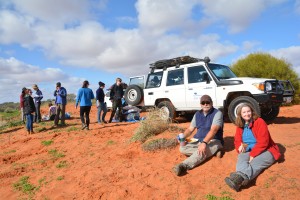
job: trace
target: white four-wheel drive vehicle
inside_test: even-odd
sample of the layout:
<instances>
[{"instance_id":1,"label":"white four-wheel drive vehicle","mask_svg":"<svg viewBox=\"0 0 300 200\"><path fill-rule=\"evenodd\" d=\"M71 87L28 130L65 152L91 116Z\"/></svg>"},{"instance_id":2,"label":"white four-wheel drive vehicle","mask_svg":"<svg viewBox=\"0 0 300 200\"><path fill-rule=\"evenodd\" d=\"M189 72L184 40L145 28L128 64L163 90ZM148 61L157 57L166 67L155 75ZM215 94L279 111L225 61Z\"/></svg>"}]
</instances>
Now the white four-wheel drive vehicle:
<instances>
[{"instance_id":1,"label":"white four-wheel drive vehicle","mask_svg":"<svg viewBox=\"0 0 300 200\"><path fill-rule=\"evenodd\" d=\"M150 73L146 76L139 76L130 78L129 85L125 92L125 100L129 105L147 107L156 107L165 109L170 118L174 119L181 114L193 113L200 109L200 97L205 94L210 95L213 101L213 106L222 110L224 114L228 116L231 121L234 122L238 106L243 103L248 103L252 105L256 112L262 116L266 120L272 120L276 118L279 112L281 103L290 103L293 99L294 89L290 81L281 81L273 79L243 77L245 78L238 77L232 72L228 66L211 63L209 58L200 59L187 56L172 59L162 60L156 62L150 65Z\"/></svg>"}]
</instances>

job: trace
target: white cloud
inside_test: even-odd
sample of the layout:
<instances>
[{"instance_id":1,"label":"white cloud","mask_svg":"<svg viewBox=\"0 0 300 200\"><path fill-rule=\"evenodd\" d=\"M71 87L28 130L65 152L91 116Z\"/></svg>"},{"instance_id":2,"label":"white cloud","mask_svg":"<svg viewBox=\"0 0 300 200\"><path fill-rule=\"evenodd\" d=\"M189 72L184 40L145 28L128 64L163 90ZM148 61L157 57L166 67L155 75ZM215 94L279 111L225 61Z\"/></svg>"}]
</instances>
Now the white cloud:
<instances>
[{"instance_id":1,"label":"white cloud","mask_svg":"<svg viewBox=\"0 0 300 200\"><path fill-rule=\"evenodd\" d=\"M256 20L261 13L269 6L275 5L283 2L287 0L241 0L218 0L214 1L206 0L200 0L204 8L204 12L208 17L213 18L216 22L218 21L222 22L223 21L228 24L230 33L238 33L246 29L252 22Z\"/></svg>"},{"instance_id":2,"label":"white cloud","mask_svg":"<svg viewBox=\"0 0 300 200\"><path fill-rule=\"evenodd\" d=\"M297 72L299 77L300 77L300 61L299 57L300 53L300 46L290 46L292 47L283 48L275 50L269 51L271 52L269 53L278 58L287 60L288 62L292 64L292 68Z\"/></svg>"},{"instance_id":3,"label":"white cloud","mask_svg":"<svg viewBox=\"0 0 300 200\"><path fill-rule=\"evenodd\" d=\"M63 25L67 23L73 23L85 19L89 17L88 1L84 0L50 0L52 1L44 0L21 0L23 1L15 0L11 0L17 10L24 14L24 15L28 15L32 16L39 21L46 22L49 24L58 25Z\"/></svg>"},{"instance_id":4,"label":"white cloud","mask_svg":"<svg viewBox=\"0 0 300 200\"><path fill-rule=\"evenodd\" d=\"M261 43L257 41L244 41L242 45L242 49L245 51L249 51L248 52L253 50L256 46L260 45Z\"/></svg>"},{"instance_id":5,"label":"white cloud","mask_svg":"<svg viewBox=\"0 0 300 200\"><path fill-rule=\"evenodd\" d=\"M14 102L18 101L19 96L23 87L27 87L31 88L32 84L39 83L38 84L44 95L45 99L53 98L53 92L55 88L55 83L60 80L64 86L72 93L76 93L77 89L81 86L82 78L76 77L72 77L66 74L61 70L57 68L50 68L42 69L39 67L30 65L22 62L12 57L7 59L0 58L0 102L8 102L12 101Z\"/></svg>"},{"instance_id":6,"label":"white cloud","mask_svg":"<svg viewBox=\"0 0 300 200\"><path fill-rule=\"evenodd\" d=\"M300 14L300 0L295 0L295 5L294 3L295 7L295 12L298 14Z\"/></svg>"}]
</instances>

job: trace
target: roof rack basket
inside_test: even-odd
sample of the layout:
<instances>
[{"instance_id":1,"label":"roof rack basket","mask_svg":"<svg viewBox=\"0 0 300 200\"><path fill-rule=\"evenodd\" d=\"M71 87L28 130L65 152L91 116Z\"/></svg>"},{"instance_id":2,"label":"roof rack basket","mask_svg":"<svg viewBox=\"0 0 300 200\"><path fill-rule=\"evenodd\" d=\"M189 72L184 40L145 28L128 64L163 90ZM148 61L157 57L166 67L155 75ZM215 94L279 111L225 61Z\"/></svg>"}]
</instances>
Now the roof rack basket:
<instances>
[{"instance_id":1,"label":"roof rack basket","mask_svg":"<svg viewBox=\"0 0 300 200\"><path fill-rule=\"evenodd\" d=\"M176 66L178 67L183 64L188 64L197 62L202 61L206 62L206 63L210 62L210 61L209 57L206 57L203 59L196 58L188 56L180 56L182 57L178 57L170 59L159 60L155 62L150 64L151 71L153 72L155 68L156 69L164 69L164 70L169 67L173 67Z\"/></svg>"}]
</instances>

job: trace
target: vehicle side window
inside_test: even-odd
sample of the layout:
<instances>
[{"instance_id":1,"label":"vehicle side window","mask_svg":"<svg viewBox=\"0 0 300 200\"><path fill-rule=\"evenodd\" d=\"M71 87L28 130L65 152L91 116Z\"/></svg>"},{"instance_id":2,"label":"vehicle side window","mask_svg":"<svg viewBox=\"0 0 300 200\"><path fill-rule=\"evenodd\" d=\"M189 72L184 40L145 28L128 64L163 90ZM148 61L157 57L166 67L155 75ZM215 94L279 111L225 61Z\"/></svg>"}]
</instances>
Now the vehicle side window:
<instances>
[{"instance_id":1,"label":"vehicle side window","mask_svg":"<svg viewBox=\"0 0 300 200\"><path fill-rule=\"evenodd\" d=\"M204 73L205 74L207 73L204 67L205 66L197 66L193 67L189 67L188 70L188 82L189 84L192 83L204 82L205 81L204 77Z\"/></svg>"},{"instance_id":2,"label":"vehicle side window","mask_svg":"<svg viewBox=\"0 0 300 200\"><path fill-rule=\"evenodd\" d=\"M146 84L146 88L155 88L160 87L163 74L162 70L161 72L159 72L153 73L148 75L147 83Z\"/></svg>"},{"instance_id":3,"label":"vehicle side window","mask_svg":"<svg viewBox=\"0 0 300 200\"><path fill-rule=\"evenodd\" d=\"M173 70L168 72L167 79L167 86L179 85L184 84L184 70L182 69L176 69L178 70Z\"/></svg>"}]
</instances>

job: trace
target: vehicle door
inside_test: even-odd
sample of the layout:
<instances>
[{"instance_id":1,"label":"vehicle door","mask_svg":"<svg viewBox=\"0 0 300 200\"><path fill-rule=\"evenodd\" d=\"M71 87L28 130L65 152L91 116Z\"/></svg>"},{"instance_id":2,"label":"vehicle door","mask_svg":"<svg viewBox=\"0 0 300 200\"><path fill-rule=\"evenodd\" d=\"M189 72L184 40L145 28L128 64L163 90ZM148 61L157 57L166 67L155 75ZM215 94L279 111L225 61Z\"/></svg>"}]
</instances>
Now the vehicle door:
<instances>
[{"instance_id":1,"label":"vehicle door","mask_svg":"<svg viewBox=\"0 0 300 200\"><path fill-rule=\"evenodd\" d=\"M184 68L176 68L174 69L168 68L167 72L167 76L166 85L164 89L164 97L170 99L176 110L187 107L186 106L185 99L185 94L184 75Z\"/></svg>"},{"instance_id":2,"label":"vehicle door","mask_svg":"<svg viewBox=\"0 0 300 200\"><path fill-rule=\"evenodd\" d=\"M215 96L216 87L215 83L214 83L203 65L199 65L201 66L194 66L186 68L187 72L186 96L186 105L187 109L190 109L199 110L200 106L200 99L204 94L208 95L212 98L213 102L216 102L216 94ZM207 75L209 80L208 82L207 80Z\"/></svg>"},{"instance_id":3,"label":"vehicle door","mask_svg":"<svg viewBox=\"0 0 300 200\"><path fill-rule=\"evenodd\" d=\"M157 99L162 97L164 93L163 92L162 87L163 77L163 70L159 70L161 71L154 72L149 74L148 75L145 88L144 91L144 105L149 106L154 106Z\"/></svg>"}]
</instances>

